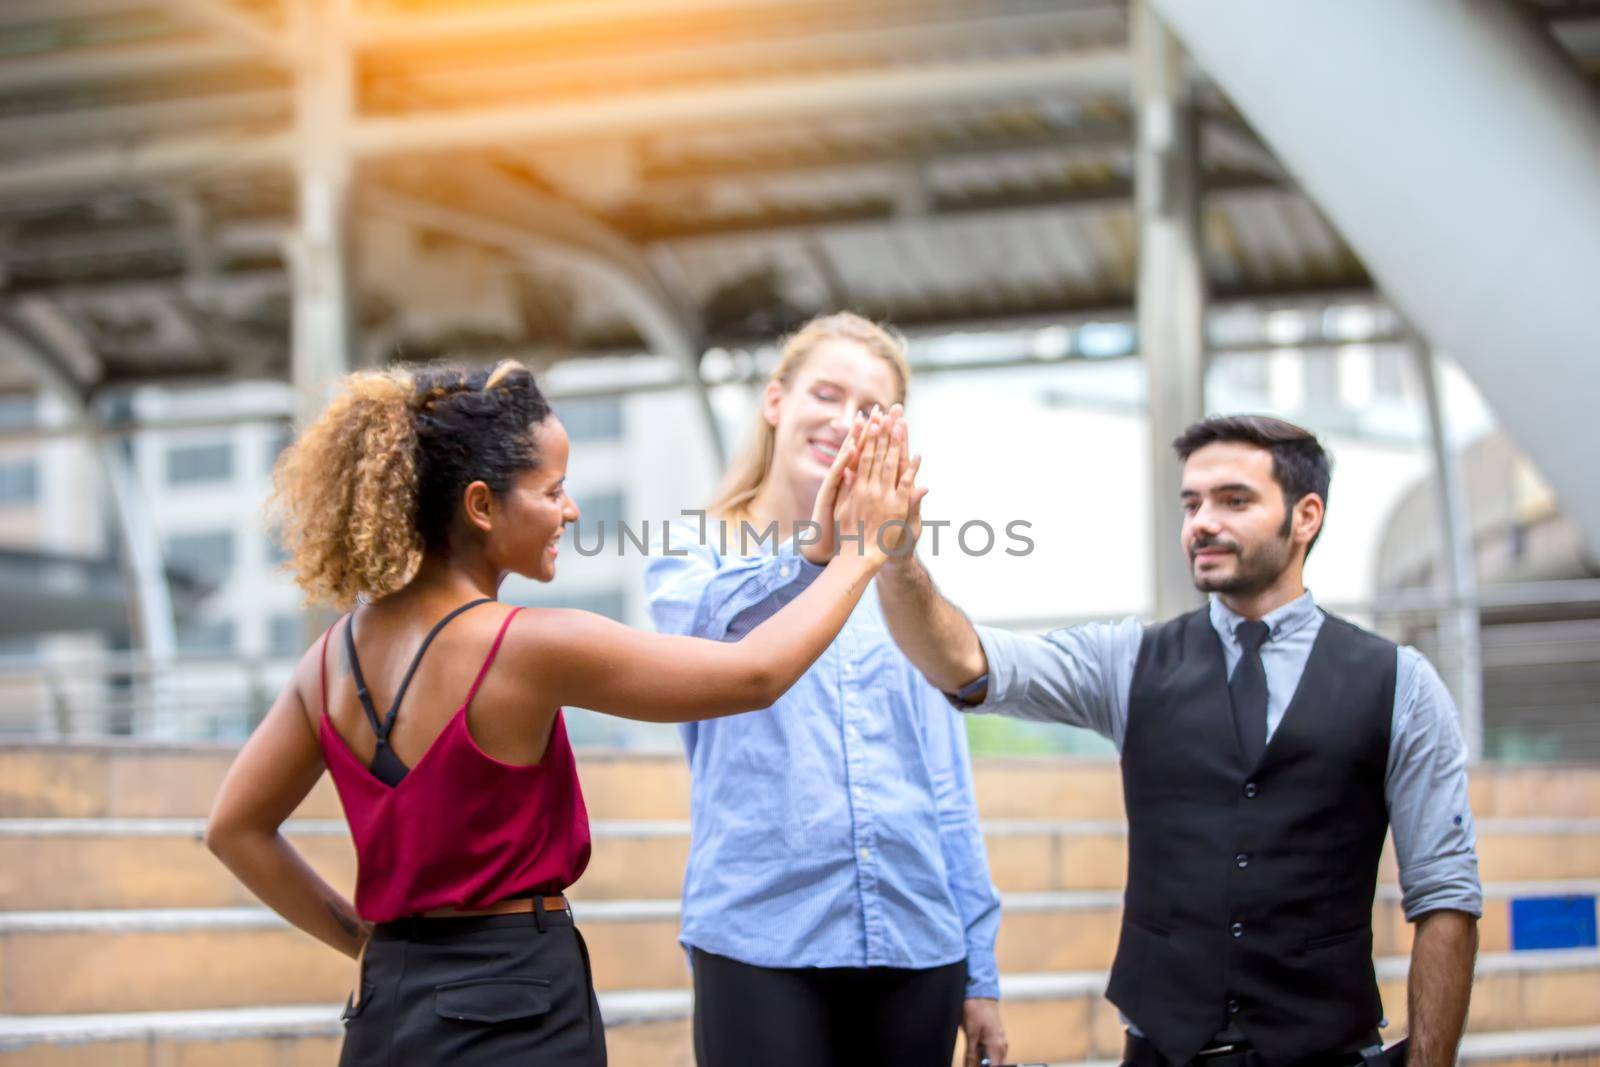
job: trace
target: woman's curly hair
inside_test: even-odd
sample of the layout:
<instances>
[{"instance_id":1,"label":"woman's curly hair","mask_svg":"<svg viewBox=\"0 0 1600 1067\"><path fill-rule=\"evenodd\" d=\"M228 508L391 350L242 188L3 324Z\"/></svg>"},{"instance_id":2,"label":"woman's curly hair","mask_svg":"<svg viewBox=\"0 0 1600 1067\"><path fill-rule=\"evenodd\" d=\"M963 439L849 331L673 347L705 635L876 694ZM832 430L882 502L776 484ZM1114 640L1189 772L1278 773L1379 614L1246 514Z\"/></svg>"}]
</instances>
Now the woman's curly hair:
<instances>
[{"instance_id":1,"label":"woman's curly hair","mask_svg":"<svg viewBox=\"0 0 1600 1067\"><path fill-rule=\"evenodd\" d=\"M447 550L451 522L466 486L481 479L496 495L507 491L515 477L539 464L532 430L552 413L530 372L511 360L489 368L437 365L357 372L346 377L336 398L277 459L268 510L307 601L329 602L343 610L362 598L374 600L405 587L414 576L425 554Z\"/></svg>"}]
</instances>

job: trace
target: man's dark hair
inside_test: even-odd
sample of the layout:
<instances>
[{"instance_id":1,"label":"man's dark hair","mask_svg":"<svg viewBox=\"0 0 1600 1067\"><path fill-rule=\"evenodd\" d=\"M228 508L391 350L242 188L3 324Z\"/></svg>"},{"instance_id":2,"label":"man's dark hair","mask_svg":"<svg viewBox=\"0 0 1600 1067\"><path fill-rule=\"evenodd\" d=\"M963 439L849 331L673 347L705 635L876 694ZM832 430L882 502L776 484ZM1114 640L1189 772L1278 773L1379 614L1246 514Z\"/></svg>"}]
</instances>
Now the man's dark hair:
<instances>
[{"instance_id":1,"label":"man's dark hair","mask_svg":"<svg viewBox=\"0 0 1600 1067\"><path fill-rule=\"evenodd\" d=\"M1306 429L1280 419L1259 415L1212 416L1191 425L1172 443L1179 458L1186 461L1194 452L1212 443L1235 442L1253 445L1269 452L1273 460L1273 476L1282 489L1286 510L1282 534L1288 536L1293 506L1309 493L1318 494L1326 507L1331 479L1331 463L1328 455L1315 435ZM1307 547L1307 556L1320 536L1320 528Z\"/></svg>"}]
</instances>

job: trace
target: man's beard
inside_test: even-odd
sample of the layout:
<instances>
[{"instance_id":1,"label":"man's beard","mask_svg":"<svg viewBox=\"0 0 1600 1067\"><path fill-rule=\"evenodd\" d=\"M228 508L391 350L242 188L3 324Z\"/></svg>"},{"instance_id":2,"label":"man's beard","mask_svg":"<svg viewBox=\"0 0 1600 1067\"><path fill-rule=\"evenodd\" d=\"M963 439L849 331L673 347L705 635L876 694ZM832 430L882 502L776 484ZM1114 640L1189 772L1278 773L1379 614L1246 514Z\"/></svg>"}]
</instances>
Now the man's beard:
<instances>
[{"instance_id":1,"label":"man's beard","mask_svg":"<svg viewBox=\"0 0 1600 1067\"><path fill-rule=\"evenodd\" d=\"M1285 535L1280 539L1270 540L1247 550L1237 544L1215 540L1196 541L1189 549L1192 580L1199 591L1240 595L1255 594L1271 587L1282 575L1289 565L1292 557L1292 541ZM1235 554L1238 563L1232 575L1203 575L1194 571L1194 553L1206 548L1221 548Z\"/></svg>"}]
</instances>

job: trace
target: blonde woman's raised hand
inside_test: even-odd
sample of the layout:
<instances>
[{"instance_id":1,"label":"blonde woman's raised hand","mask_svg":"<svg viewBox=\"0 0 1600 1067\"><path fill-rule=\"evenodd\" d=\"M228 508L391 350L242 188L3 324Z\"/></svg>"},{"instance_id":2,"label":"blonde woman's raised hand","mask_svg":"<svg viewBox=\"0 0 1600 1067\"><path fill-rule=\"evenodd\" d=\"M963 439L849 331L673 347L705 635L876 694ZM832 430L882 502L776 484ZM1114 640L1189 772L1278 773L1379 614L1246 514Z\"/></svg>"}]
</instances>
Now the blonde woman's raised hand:
<instances>
[{"instance_id":1,"label":"blonde woman's raised hand","mask_svg":"<svg viewBox=\"0 0 1600 1067\"><path fill-rule=\"evenodd\" d=\"M903 553L910 547L907 540L910 499L915 490L914 475L907 477L902 471L902 459L905 449L906 429L896 412L870 420L861 442L854 473L845 479L848 484L840 492L835 514L839 529L839 551L854 550L880 564Z\"/></svg>"},{"instance_id":2,"label":"blonde woman's raised hand","mask_svg":"<svg viewBox=\"0 0 1600 1067\"><path fill-rule=\"evenodd\" d=\"M835 513L840 492L852 476L859 453L860 443L870 422L865 415L857 414L819 490L814 504L811 521L817 539L802 546L799 551L805 559L820 566L825 564L836 554L835 531Z\"/></svg>"}]
</instances>

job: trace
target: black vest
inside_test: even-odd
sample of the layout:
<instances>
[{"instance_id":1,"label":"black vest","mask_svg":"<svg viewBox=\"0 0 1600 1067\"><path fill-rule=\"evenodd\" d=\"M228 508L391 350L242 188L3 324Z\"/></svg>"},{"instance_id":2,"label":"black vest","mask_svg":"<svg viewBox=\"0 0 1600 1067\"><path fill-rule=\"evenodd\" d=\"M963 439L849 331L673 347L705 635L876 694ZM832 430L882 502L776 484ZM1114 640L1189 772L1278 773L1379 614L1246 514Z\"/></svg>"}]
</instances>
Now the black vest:
<instances>
[{"instance_id":1,"label":"black vest","mask_svg":"<svg viewBox=\"0 0 1600 1067\"><path fill-rule=\"evenodd\" d=\"M1258 766L1246 767L1236 741L1222 644L1204 609L1146 629L1134 671L1121 761L1129 832L1129 864L1122 931L1107 995L1169 1060L1184 1064L1216 1033L1232 1023L1247 1036L1269 1064L1289 1063L1313 1054L1352 1047L1376 1029L1383 1012L1372 964L1371 921L1377 871L1388 823L1385 784L1396 675L1396 645L1329 615L1316 638L1301 681Z\"/></svg>"}]
</instances>

